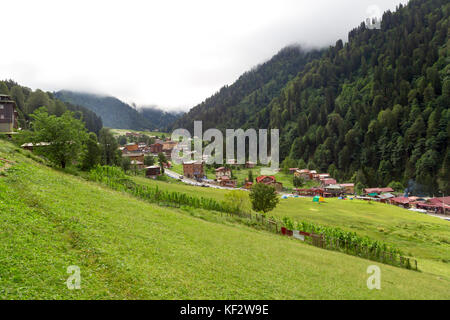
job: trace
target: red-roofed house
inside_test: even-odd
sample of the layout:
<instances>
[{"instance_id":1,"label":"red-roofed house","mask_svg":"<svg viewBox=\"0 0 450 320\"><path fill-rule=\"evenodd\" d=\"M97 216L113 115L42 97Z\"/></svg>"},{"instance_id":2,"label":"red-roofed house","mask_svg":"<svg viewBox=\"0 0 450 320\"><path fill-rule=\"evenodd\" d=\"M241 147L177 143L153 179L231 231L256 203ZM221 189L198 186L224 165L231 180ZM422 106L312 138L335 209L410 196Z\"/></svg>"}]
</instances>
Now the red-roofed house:
<instances>
[{"instance_id":1,"label":"red-roofed house","mask_svg":"<svg viewBox=\"0 0 450 320\"><path fill-rule=\"evenodd\" d=\"M262 183L268 185L274 186L276 190L276 191L280 192L282 189L282 183L278 182L276 182L276 180L274 176L260 176L256 178L256 183Z\"/></svg>"},{"instance_id":2,"label":"red-roofed house","mask_svg":"<svg viewBox=\"0 0 450 320\"><path fill-rule=\"evenodd\" d=\"M336 180L331 178L327 178L319 180L321 181L321 185L324 186L333 185L337 184Z\"/></svg>"},{"instance_id":3,"label":"red-roofed house","mask_svg":"<svg viewBox=\"0 0 450 320\"><path fill-rule=\"evenodd\" d=\"M390 199L390 203L393 205L401 206L405 208L409 208L411 200L407 197L395 197Z\"/></svg>"}]
</instances>

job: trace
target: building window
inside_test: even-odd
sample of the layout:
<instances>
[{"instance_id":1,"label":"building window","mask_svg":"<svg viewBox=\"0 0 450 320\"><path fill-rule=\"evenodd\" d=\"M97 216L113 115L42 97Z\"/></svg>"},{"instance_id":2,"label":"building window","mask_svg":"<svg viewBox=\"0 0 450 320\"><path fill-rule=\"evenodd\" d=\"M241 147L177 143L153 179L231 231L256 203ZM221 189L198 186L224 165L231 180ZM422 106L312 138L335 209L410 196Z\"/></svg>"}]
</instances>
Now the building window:
<instances>
[{"instance_id":1,"label":"building window","mask_svg":"<svg viewBox=\"0 0 450 320\"><path fill-rule=\"evenodd\" d=\"M0 104L0 110L3 110L4 109L4 105L2 104Z\"/></svg>"}]
</instances>

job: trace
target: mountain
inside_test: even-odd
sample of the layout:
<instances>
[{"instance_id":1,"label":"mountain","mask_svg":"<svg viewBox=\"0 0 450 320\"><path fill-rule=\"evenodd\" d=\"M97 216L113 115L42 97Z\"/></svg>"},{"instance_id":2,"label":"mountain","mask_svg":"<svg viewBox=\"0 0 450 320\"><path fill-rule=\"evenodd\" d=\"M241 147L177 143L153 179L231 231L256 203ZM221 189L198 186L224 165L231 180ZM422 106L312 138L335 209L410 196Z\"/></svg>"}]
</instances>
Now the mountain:
<instances>
[{"instance_id":1,"label":"mountain","mask_svg":"<svg viewBox=\"0 0 450 320\"><path fill-rule=\"evenodd\" d=\"M144 130L147 129L163 129L180 115L177 113L168 113L154 107L148 108L143 108L141 113L135 108L125 103L114 97L63 90L53 94L60 100L85 107L93 111L101 117L105 126L113 128L122 129Z\"/></svg>"},{"instance_id":2,"label":"mountain","mask_svg":"<svg viewBox=\"0 0 450 320\"><path fill-rule=\"evenodd\" d=\"M144 107L138 108L138 112L145 118L154 123L156 128L163 132L168 131L175 121L185 114L184 112L178 111L170 112L166 112L155 106L142 106Z\"/></svg>"},{"instance_id":3,"label":"mountain","mask_svg":"<svg viewBox=\"0 0 450 320\"><path fill-rule=\"evenodd\" d=\"M194 120L203 120L203 127L224 129L229 128L238 128L247 122L251 123L254 118L255 113L259 111L267 105L272 99L280 94L280 90L309 62L316 58L320 57L321 51L315 50L307 51L298 46L289 46L280 51L268 61L256 67L240 76L238 80L231 85L222 87L219 92L193 108L186 114L173 124L173 129L180 128L184 128L192 130Z\"/></svg>"},{"instance_id":4,"label":"mountain","mask_svg":"<svg viewBox=\"0 0 450 320\"><path fill-rule=\"evenodd\" d=\"M14 81L10 80L6 80L4 81L0 81L0 93L10 95L16 103L19 115L18 123L21 128L28 128L31 119L30 116L36 109L43 106L47 107L49 114L53 114L59 116L63 114L67 110L75 113L75 117L83 121L88 131L98 133L103 126L102 119L89 109L78 105L66 102L63 102L55 98L51 92L45 92L38 89L34 91L29 88L20 85Z\"/></svg>"},{"instance_id":5,"label":"mountain","mask_svg":"<svg viewBox=\"0 0 450 320\"><path fill-rule=\"evenodd\" d=\"M193 109L176 123L186 124L195 120L203 120L205 129L210 127L249 128L280 128L280 158L292 167L296 164L328 172L340 180L350 180L356 183L357 188L385 185L395 181L414 192L420 189L427 194L450 193L450 150L449 146L450 126L450 90L449 41L450 3L442 0L412 0L405 6L399 5L395 12L388 11L383 14L381 29L369 29L363 23L349 33L349 41L344 44L342 40L322 52L321 56L298 68L295 77L283 86L282 90L273 92L274 98L259 104L248 103L252 97L258 101L259 95L252 93L243 99L240 90L248 77L258 74L261 67L244 75L230 87L224 87L221 91ZM270 74L283 73L282 65L275 65Z\"/></svg>"}]
</instances>

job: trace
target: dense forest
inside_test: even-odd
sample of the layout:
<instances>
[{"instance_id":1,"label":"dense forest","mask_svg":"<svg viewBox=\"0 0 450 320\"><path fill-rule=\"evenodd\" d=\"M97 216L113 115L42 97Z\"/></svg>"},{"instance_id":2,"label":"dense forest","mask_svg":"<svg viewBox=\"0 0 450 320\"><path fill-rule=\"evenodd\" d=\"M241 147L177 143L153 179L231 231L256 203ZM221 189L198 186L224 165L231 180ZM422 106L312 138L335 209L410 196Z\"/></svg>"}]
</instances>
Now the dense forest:
<instances>
[{"instance_id":1,"label":"dense forest","mask_svg":"<svg viewBox=\"0 0 450 320\"><path fill-rule=\"evenodd\" d=\"M22 86L11 80L4 81L0 81L0 93L10 95L16 103L19 115L19 127L24 129L29 128L30 120L30 115L38 108L43 106L47 107L49 114L60 116L66 111L72 111L77 119L81 119L84 123L88 131L96 133L98 135L100 130L103 126L101 118L92 111L79 105L63 102L56 98L52 93L43 91L38 89L34 91L29 88Z\"/></svg>"},{"instance_id":2,"label":"dense forest","mask_svg":"<svg viewBox=\"0 0 450 320\"><path fill-rule=\"evenodd\" d=\"M107 127L121 129L146 130L147 129L151 130L158 129L163 130L171 123L177 119L182 114L176 113L169 113L153 107L142 108L138 111L136 106L131 106L114 97L63 90L55 93L55 96L62 101L85 107L93 111L102 118L103 124Z\"/></svg>"},{"instance_id":3,"label":"dense forest","mask_svg":"<svg viewBox=\"0 0 450 320\"><path fill-rule=\"evenodd\" d=\"M188 128L192 127L192 120L203 120L205 129L210 127L225 128L280 128L280 158L290 163L306 164L310 168L329 172L341 181L354 181L358 187L386 185L393 181L399 181L409 192L434 194L450 192L450 115L449 16L450 4L443 0L412 0L405 6L399 5L395 12L386 11L383 15L380 31L367 28L363 23L348 34L348 43L338 40L335 45L323 51L318 58L308 62L305 66L297 66L296 76L285 85L279 93L266 94L257 89L249 94L247 90L260 68L245 74L231 86L227 87L195 108L176 123ZM273 73L285 65L281 63L274 67ZM257 104L258 99L267 99Z\"/></svg>"},{"instance_id":4,"label":"dense forest","mask_svg":"<svg viewBox=\"0 0 450 320\"><path fill-rule=\"evenodd\" d=\"M221 129L232 128L237 128L241 126L249 119L253 118L255 113L268 105L273 98L279 95L282 88L309 62L316 58L320 57L321 52L316 50L307 51L298 46L289 46L277 53L273 58L266 62L241 75L237 81L231 85L222 87L219 92L205 100L204 102L193 108L184 116L174 123L172 129L181 128L192 130L194 120L203 120L203 127L210 128L212 127Z\"/></svg>"}]
</instances>

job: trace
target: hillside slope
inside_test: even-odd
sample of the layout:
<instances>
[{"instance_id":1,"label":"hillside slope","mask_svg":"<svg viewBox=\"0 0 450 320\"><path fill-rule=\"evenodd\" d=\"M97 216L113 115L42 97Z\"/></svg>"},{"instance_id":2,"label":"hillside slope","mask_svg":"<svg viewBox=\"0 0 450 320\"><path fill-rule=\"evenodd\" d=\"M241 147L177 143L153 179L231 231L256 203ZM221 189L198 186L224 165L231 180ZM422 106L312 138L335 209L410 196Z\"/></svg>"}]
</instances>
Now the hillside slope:
<instances>
[{"instance_id":1,"label":"hillside slope","mask_svg":"<svg viewBox=\"0 0 450 320\"><path fill-rule=\"evenodd\" d=\"M28 152L21 150L0 139L0 157L15 162L5 171L5 161L0 162L0 290L0 299L83 299L144 299L191 299L208 298L227 299L383 299L415 298L420 299L449 299L448 282L435 276L380 264L382 272L382 290L368 290L366 285L367 275L366 268L374 262L313 247L272 234L225 222L212 222L192 217L189 211L162 208L38 164L30 158L36 158ZM81 271L81 290L68 290L65 283L68 276L66 270L69 265L78 265Z\"/></svg>"}]
</instances>

